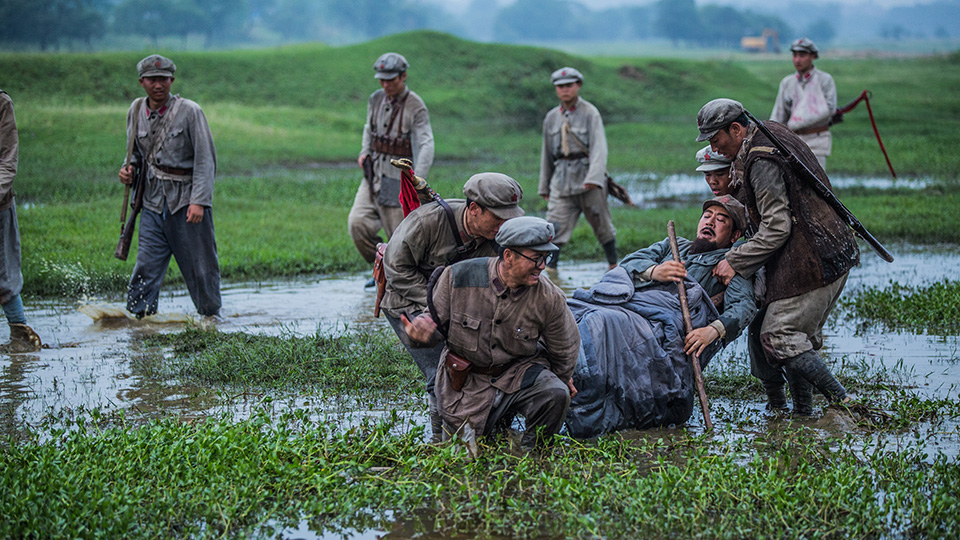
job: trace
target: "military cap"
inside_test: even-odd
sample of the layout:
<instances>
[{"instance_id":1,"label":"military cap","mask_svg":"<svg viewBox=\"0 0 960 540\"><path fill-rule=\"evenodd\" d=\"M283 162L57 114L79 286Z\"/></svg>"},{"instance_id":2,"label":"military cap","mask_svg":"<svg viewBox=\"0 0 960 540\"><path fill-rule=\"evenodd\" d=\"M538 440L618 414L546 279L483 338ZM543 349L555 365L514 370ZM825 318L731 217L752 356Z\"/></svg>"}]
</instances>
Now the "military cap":
<instances>
[{"instance_id":1,"label":"military cap","mask_svg":"<svg viewBox=\"0 0 960 540\"><path fill-rule=\"evenodd\" d=\"M745 111L741 103L731 99L724 98L720 98L711 101L704 105L699 111L697 121L700 134L696 140L698 142L708 141L721 129L729 125Z\"/></svg>"},{"instance_id":2,"label":"military cap","mask_svg":"<svg viewBox=\"0 0 960 540\"><path fill-rule=\"evenodd\" d=\"M503 248L526 248L536 251L558 251L558 247L552 243L555 233L553 224L541 218L532 216L524 216L506 221L500 228L494 240Z\"/></svg>"},{"instance_id":3,"label":"military cap","mask_svg":"<svg viewBox=\"0 0 960 540\"><path fill-rule=\"evenodd\" d=\"M812 54L816 57L818 57L818 48L809 38L803 37L795 40L791 43L790 50L796 52L806 52Z\"/></svg>"},{"instance_id":4,"label":"military cap","mask_svg":"<svg viewBox=\"0 0 960 540\"><path fill-rule=\"evenodd\" d=\"M728 157L718 152L713 151L709 144L696 153L696 159L701 165L696 168L697 171L704 172L729 168L732 162Z\"/></svg>"},{"instance_id":5,"label":"military cap","mask_svg":"<svg viewBox=\"0 0 960 540\"><path fill-rule=\"evenodd\" d=\"M397 53L389 52L380 56L373 65L375 72L375 78L389 80L394 78L406 71L409 65L405 58Z\"/></svg>"},{"instance_id":6,"label":"military cap","mask_svg":"<svg viewBox=\"0 0 960 540\"><path fill-rule=\"evenodd\" d=\"M146 57L137 64L138 74L139 78L152 77L173 77L176 70L176 67L173 61L163 56L154 54Z\"/></svg>"},{"instance_id":7,"label":"military cap","mask_svg":"<svg viewBox=\"0 0 960 540\"><path fill-rule=\"evenodd\" d=\"M729 195L724 195L715 197L704 202L702 208L704 210L711 206L719 206L725 209L732 219L737 230L744 231L747 223L746 216L746 211L743 205L735 198Z\"/></svg>"},{"instance_id":8,"label":"military cap","mask_svg":"<svg viewBox=\"0 0 960 540\"><path fill-rule=\"evenodd\" d=\"M563 67L553 72L551 76L551 81L553 85L561 85L576 82L583 82L583 76L577 69L570 67Z\"/></svg>"},{"instance_id":9,"label":"military cap","mask_svg":"<svg viewBox=\"0 0 960 540\"><path fill-rule=\"evenodd\" d=\"M491 212L499 218L507 220L521 216L525 213L518 205L523 195L522 188L516 180L504 174L492 172L477 173L470 177L463 187L464 196Z\"/></svg>"}]
</instances>

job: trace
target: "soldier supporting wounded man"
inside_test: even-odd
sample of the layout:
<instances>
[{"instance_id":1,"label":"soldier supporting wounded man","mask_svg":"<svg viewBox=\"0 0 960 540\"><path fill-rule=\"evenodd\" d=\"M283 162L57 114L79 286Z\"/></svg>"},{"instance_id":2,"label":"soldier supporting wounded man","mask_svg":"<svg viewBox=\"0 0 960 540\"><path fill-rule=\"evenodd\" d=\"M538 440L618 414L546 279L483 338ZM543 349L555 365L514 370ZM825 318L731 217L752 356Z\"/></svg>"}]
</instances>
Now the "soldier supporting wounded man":
<instances>
[{"instance_id":1,"label":"soldier supporting wounded man","mask_svg":"<svg viewBox=\"0 0 960 540\"><path fill-rule=\"evenodd\" d=\"M764 353L762 359L751 356L753 373L762 380L771 408L785 407L784 383L789 380L795 414L812 415L813 388L818 389L830 402L848 401L847 391L830 371L817 351L822 347L822 327L841 294L851 268L859 263L859 250L851 230L832 207L806 182L796 174L787 159L745 114L743 106L738 101L722 98L706 103L698 113L699 142L708 140L713 150L735 159L730 186L746 207L751 220L759 228L747 243L732 247L714 272L725 284L737 276L752 277L761 267L766 269L766 286L761 305L762 314L756 336ZM812 150L794 133L782 125L771 121L764 124L829 189L830 182Z\"/></svg>"}]
</instances>

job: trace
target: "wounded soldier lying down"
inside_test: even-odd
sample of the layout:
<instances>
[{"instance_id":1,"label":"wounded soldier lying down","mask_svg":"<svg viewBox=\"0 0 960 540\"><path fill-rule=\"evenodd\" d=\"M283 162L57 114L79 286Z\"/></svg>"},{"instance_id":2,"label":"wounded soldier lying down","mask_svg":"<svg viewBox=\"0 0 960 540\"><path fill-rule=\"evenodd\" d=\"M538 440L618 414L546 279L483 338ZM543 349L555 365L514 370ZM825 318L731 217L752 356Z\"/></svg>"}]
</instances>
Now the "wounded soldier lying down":
<instances>
[{"instance_id":1,"label":"wounded soldier lying down","mask_svg":"<svg viewBox=\"0 0 960 540\"><path fill-rule=\"evenodd\" d=\"M572 401L567 417L567 430L574 437L589 437L626 428L637 429L683 423L691 416L695 399L694 372L685 354L696 354L703 368L716 351L736 338L757 313L752 280L736 276L726 287L713 275L713 270L745 229L746 217L743 205L726 194L704 202L696 240L677 238L682 263L673 261L668 238L631 254L590 290L577 290L568 304L578 323L582 342L582 349L573 378L579 393ZM685 281L693 329L689 334L685 334L676 283Z\"/></svg>"}]
</instances>

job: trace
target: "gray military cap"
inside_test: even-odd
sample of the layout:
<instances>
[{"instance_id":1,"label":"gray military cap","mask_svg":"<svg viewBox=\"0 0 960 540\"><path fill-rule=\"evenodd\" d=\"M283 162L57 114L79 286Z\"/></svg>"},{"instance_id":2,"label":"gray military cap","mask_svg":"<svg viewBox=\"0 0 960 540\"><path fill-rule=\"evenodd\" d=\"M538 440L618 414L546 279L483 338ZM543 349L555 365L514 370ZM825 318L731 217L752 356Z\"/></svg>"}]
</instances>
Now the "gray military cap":
<instances>
[{"instance_id":1,"label":"gray military cap","mask_svg":"<svg viewBox=\"0 0 960 540\"><path fill-rule=\"evenodd\" d=\"M700 134L696 140L698 142L708 141L721 129L727 126L743 113L744 109L741 103L731 99L724 98L720 98L711 101L704 105L699 111L697 121Z\"/></svg>"},{"instance_id":2,"label":"gray military cap","mask_svg":"<svg viewBox=\"0 0 960 540\"><path fill-rule=\"evenodd\" d=\"M713 151L709 144L696 153L696 159L701 165L696 168L697 171L704 172L728 168L731 166L732 161L724 155L718 152Z\"/></svg>"},{"instance_id":3,"label":"gray military cap","mask_svg":"<svg viewBox=\"0 0 960 540\"><path fill-rule=\"evenodd\" d=\"M373 65L375 72L375 78L388 80L396 77L407 70L409 64L403 56L397 53L389 52L380 56Z\"/></svg>"},{"instance_id":4,"label":"gray military cap","mask_svg":"<svg viewBox=\"0 0 960 540\"><path fill-rule=\"evenodd\" d=\"M817 58L819 52L817 46L809 38L803 37L795 40L791 43L790 50L796 52L806 52L812 54Z\"/></svg>"},{"instance_id":5,"label":"gray military cap","mask_svg":"<svg viewBox=\"0 0 960 540\"><path fill-rule=\"evenodd\" d=\"M576 82L583 82L583 76L579 71L571 67L563 67L553 72L551 76L551 81L553 85L561 85Z\"/></svg>"},{"instance_id":6,"label":"gray military cap","mask_svg":"<svg viewBox=\"0 0 960 540\"><path fill-rule=\"evenodd\" d=\"M704 210L711 206L719 206L725 209L734 221L735 230L744 231L747 223L745 206L735 198L729 195L724 195L715 197L704 202L702 208Z\"/></svg>"},{"instance_id":7,"label":"gray military cap","mask_svg":"<svg viewBox=\"0 0 960 540\"><path fill-rule=\"evenodd\" d=\"M526 248L536 251L556 251L560 249L552 242L555 232L553 224L541 218L532 216L524 216L506 221L500 228L494 240L503 248Z\"/></svg>"},{"instance_id":8,"label":"gray military cap","mask_svg":"<svg viewBox=\"0 0 960 540\"><path fill-rule=\"evenodd\" d=\"M154 54L142 59L137 65L138 74L139 78L152 77L156 76L173 77L176 70L176 67L173 61L163 56Z\"/></svg>"},{"instance_id":9,"label":"gray military cap","mask_svg":"<svg viewBox=\"0 0 960 540\"><path fill-rule=\"evenodd\" d=\"M522 188L516 180L504 174L492 172L474 174L463 186L463 193L469 199L477 203L484 208L489 210L499 218L507 220L521 216L525 213L518 205L523 195Z\"/></svg>"}]
</instances>

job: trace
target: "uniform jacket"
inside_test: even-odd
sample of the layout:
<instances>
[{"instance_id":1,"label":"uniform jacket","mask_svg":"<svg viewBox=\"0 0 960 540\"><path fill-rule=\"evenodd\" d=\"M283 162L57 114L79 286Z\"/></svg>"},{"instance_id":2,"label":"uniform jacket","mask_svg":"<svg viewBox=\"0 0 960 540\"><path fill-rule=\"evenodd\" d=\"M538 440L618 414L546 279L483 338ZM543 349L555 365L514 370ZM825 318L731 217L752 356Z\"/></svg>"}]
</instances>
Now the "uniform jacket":
<instances>
[{"instance_id":1,"label":"uniform jacket","mask_svg":"<svg viewBox=\"0 0 960 540\"><path fill-rule=\"evenodd\" d=\"M690 255L691 241L681 237L677 241L681 260L684 261L689 278L699 283L710 297L724 293L724 309L719 318L725 330L724 342L729 343L736 339L744 328L752 321L757 311L754 295L753 278L746 278L738 273L726 288L712 273L713 269L722 260L730 248L726 248ZM668 238L646 248L639 250L624 258L620 264L630 276L637 290L650 286L654 282L650 280L647 271L656 265L673 259Z\"/></svg>"},{"instance_id":2,"label":"uniform jacket","mask_svg":"<svg viewBox=\"0 0 960 540\"><path fill-rule=\"evenodd\" d=\"M149 169L146 175L146 188L143 199L144 208L162 214L165 206L174 214L191 203L211 208L216 168L216 150L207 120L200 106L191 100L171 95L163 108L165 114L171 110L175 100L183 101L153 165L179 169L193 169L192 177L180 180L169 180L157 178ZM158 111L150 112L145 99L140 110L132 161L138 168L151 153L153 135L160 127L163 116ZM135 100L131 105L127 115L127 137L132 137L133 117L139 100Z\"/></svg>"},{"instance_id":3,"label":"uniform jacket","mask_svg":"<svg viewBox=\"0 0 960 540\"><path fill-rule=\"evenodd\" d=\"M13 184L18 170L18 134L15 119L15 115L12 101L6 93L0 90L0 211L6 210L12 206L14 197Z\"/></svg>"},{"instance_id":4,"label":"uniform jacket","mask_svg":"<svg viewBox=\"0 0 960 540\"><path fill-rule=\"evenodd\" d=\"M827 127L837 107L837 96L836 87L831 75L814 67L804 76L794 73L783 78L780 83L773 111L771 113L770 120L787 125L793 112L794 105L800 101L803 93L817 86L821 90L826 100L827 108L823 111L822 116L808 119L807 128Z\"/></svg>"},{"instance_id":5,"label":"uniform jacket","mask_svg":"<svg viewBox=\"0 0 960 540\"><path fill-rule=\"evenodd\" d=\"M859 262L859 250L851 230L833 209L803 180L799 178L768 139L754 126L744 141L732 170L736 198L744 203L751 220L758 225L757 233L746 243L732 248L725 257L731 267L743 276L752 276L761 266L766 267L766 291L763 304L805 293L831 283L843 276ZM798 136L780 124L767 121L766 126L830 189L829 180L810 149Z\"/></svg>"},{"instance_id":6,"label":"uniform jacket","mask_svg":"<svg viewBox=\"0 0 960 540\"><path fill-rule=\"evenodd\" d=\"M367 108L367 121L363 128L362 145L360 155L371 155L374 159L374 192L380 192L381 176L399 181L400 170L390 164L390 159L395 159L402 156L378 154L372 150L372 134L376 133L394 138L411 138L414 171L418 176L426 178L434 158L434 140L427 107L419 96L407 88L397 97L396 102L404 101L402 115L398 112L392 127L387 133L395 103L389 99L383 89L378 90L369 97Z\"/></svg>"},{"instance_id":7,"label":"uniform jacket","mask_svg":"<svg viewBox=\"0 0 960 540\"><path fill-rule=\"evenodd\" d=\"M411 314L426 310L426 289L429 278L434 269L464 258L493 256L497 253L496 243L481 237L475 238L463 233L466 201L458 199L447 200L453 214L466 252L458 258L458 249L448 217L439 203L433 202L423 205L409 214L395 231L389 242L384 255L384 268L387 286L380 307L390 315L398 318L401 313Z\"/></svg>"},{"instance_id":8,"label":"uniform jacket","mask_svg":"<svg viewBox=\"0 0 960 540\"><path fill-rule=\"evenodd\" d=\"M577 361L580 344L580 336L573 315L567 307L564 293L542 274L537 285L510 290L497 275L498 258L491 257L460 262L444 270L434 290L434 301L440 323L449 325L446 344L441 359L451 350L479 367L513 365L498 377L474 373L470 374L460 392L453 390L446 367L438 370L435 390L444 420L456 427L468 421L478 433L482 433L498 389L509 394L521 389L526 371L533 365L540 365L549 369L563 381L570 380Z\"/></svg>"},{"instance_id":9,"label":"uniform jacket","mask_svg":"<svg viewBox=\"0 0 960 540\"><path fill-rule=\"evenodd\" d=\"M541 196L568 196L584 193L583 183L588 183L607 189L605 176L608 151L603 122L599 112L595 106L580 97L576 105L570 110L563 109L562 105L548 112L543 122L543 139L541 165L538 192ZM569 122L573 135L586 146L589 156L576 159L563 159L561 131L564 121ZM584 154L583 150L571 139L568 143L569 155Z\"/></svg>"}]
</instances>

